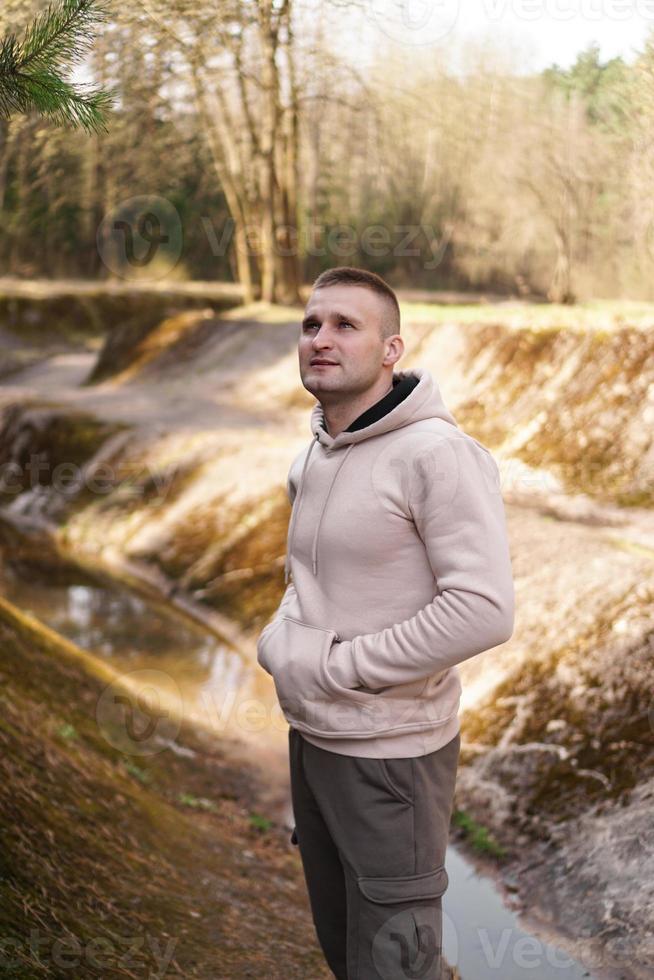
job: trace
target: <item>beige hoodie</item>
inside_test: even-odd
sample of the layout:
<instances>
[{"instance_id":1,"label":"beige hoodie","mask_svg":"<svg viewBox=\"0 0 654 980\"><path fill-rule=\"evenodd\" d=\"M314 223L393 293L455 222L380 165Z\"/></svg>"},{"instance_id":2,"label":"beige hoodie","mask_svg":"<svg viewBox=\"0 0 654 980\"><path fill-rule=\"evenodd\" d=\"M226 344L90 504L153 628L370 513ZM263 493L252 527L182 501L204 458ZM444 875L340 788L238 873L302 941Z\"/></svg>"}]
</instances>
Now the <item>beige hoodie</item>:
<instances>
[{"instance_id":1,"label":"beige hoodie","mask_svg":"<svg viewBox=\"0 0 654 980\"><path fill-rule=\"evenodd\" d=\"M311 413L312 442L292 461L287 487L293 507L288 532L285 593L275 616L259 635L257 661L273 677L279 702L287 722L318 747L343 754L374 758L416 757L437 750L458 734L461 685L457 664L510 639L514 621L514 587L498 466L488 450L460 429L444 403L437 383L428 371L417 367L409 371L420 379L411 392L387 414L366 427L332 436L322 427L322 408L317 402Z\"/></svg>"}]
</instances>

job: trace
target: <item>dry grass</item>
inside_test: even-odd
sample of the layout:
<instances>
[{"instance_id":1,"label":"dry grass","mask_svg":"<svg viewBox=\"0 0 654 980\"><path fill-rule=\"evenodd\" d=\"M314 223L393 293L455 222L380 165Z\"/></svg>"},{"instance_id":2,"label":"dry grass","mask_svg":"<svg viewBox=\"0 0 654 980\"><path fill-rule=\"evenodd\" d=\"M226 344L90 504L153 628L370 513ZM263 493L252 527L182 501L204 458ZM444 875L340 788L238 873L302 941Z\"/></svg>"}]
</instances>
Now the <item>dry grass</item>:
<instances>
[{"instance_id":1,"label":"dry grass","mask_svg":"<svg viewBox=\"0 0 654 980\"><path fill-rule=\"evenodd\" d=\"M314 938L298 859L281 828L259 829L256 787L249 773L234 768L219 744L183 723L175 741L179 753L164 748L152 755L135 756L114 747L102 733L123 726L122 708L96 722L97 701L114 672L0 599L1 698L0 737L2 864L0 927L11 962L0 962L0 975L30 978L78 976L97 977L239 978L243 977L328 978ZM174 737L178 721L170 714L156 737Z\"/></svg>"}]
</instances>

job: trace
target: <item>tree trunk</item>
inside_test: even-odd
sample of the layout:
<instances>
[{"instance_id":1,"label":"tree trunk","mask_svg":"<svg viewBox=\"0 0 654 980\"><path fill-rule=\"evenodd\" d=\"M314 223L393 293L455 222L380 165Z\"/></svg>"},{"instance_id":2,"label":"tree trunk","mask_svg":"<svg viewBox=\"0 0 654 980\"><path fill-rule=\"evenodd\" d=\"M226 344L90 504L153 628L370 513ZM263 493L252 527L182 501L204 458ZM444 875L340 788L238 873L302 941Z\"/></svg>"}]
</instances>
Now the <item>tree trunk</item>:
<instances>
[{"instance_id":1,"label":"tree trunk","mask_svg":"<svg viewBox=\"0 0 654 980\"><path fill-rule=\"evenodd\" d=\"M301 303L300 288L301 281L300 252L298 237L299 217L298 211L299 111L299 96L295 68L294 40L292 30L290 4L287 8L284 24L285 28L284 46L289 82L289 103L284 118L284 138L281 142L281 163L279 171L282 178L280 192L280 214L277 240L278 248L277 301L286 304Z\"/></svg>"},{"instance_id":2,"label":"tree trunk","mask_svg":"<svg viewBox=\"0 0 654 980\"><path fill-rule=\"evenodd\" d=\"M275 137L278 132L279 110L278 98L279 88L279 79L276 62L277 27L273 20L272 3L268 0L262 0L259 5L259 27L263 64L262 68L263 112L259 165L259 186L261 242L260 258L261 300L272 303L276 300L275 182Z\"/></svg>"},{"instance_id":3,"label":"tree trunk","mask_svg":"<svg viewBox=\"0 0 654 980\"><path fill-rule=\"evenodd\" d=\"M23 119L17 122L16 141L16 171L15 175L16 193L16 200L13 210L10 239L11 243L9 263L9 271L20 275L23 255L27 253L27 247L23 249L25 239L29 232L27 216L27 200L29 192L28 181L29 166L28 162L29 126L27 119Z\"/></svg>"},{"instance_id":4,"label":"tree trunk","mask_svg":"<svg viewBox=\"0 0 654 980\"><path fill-rule=\"evenodd\" d=\"M235 258L239 282L243 291L243 303L251 303L255 298L255 293L249 257L249 243L247 237L247 211L229 167L226 163L223 148L226 141L228 150L230 137L221 114L222 109L219 105L214 116L209 111L206 94L206 87L200 75L197 63L193 63L192 70L194 87L200 118L204 126L212 158L218 179L222 187L229 210L234 222L234 236Z\"/></svg>"},{"instance_id":5,"label":"tree trunk","mask_svg":"<svg viewBox=\"0 0 654 980\"><path fill-rule=\"evenodd\" d=\"M558 230L555 234L557 250L557 255L553 274L547 294L548 299L553 303L573 304L576 298L572 289L571 282L570 242L567 237Z\"/></svg>"}]
</instances>

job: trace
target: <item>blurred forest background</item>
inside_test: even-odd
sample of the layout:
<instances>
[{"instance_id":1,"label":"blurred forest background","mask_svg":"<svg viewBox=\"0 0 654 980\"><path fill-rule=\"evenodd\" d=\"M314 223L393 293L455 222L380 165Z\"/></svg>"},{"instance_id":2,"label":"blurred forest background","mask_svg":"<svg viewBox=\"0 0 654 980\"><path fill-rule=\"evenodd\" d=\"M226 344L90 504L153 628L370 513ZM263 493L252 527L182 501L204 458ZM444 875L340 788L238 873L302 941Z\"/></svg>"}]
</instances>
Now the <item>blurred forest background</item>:
<instances>
[{"instance_id":1,"label":"blurred forest background","mask_svg":"<svg viewBox=\"0 0 654 980\"><path fill-rule=\"evenodd\" d=\"M335 36L323 6L306 7L290 1L262 3L145 0L117 8L97 35L85 74L118 95L107 132L80 135L32 114L0 121L0 270L19 277L105 277L109 272L95 238L101 219L134 194L161 195L177 210L184 235L183 253L175 265L176 278L237 280L248 298L293 302L300 286L334 263L367 266L400 286L494 290L564 302L591 297L654 298L654 199L649 190L654 170L654 36L629 64L619 56L602 62L596 44L581 52L573 66L519 74L500 32L495 43L470 43L455 66L446 41L435 48L381 45L364 67L351 58L347 36ZM21 29L42 6L29 0L5 0L0 11L0 34Z\"/></svg>"}]
</instances>

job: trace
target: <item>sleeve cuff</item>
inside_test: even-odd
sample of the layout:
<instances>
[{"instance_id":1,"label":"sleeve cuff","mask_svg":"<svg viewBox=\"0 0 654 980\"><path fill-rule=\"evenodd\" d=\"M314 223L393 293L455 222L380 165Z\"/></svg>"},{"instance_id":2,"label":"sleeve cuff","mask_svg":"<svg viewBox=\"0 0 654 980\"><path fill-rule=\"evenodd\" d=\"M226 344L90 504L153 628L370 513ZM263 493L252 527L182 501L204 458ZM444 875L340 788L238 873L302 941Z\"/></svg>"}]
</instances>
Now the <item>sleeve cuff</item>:
<instances>
[{"instance_id":1,"label":"sleeve cuff","mask_svg":"<svg viewBox=\"0 0 654 980\"><path fill-rule=\"evenodd\" d=\"M327 661L327 671L330 677L340 686L347 689L353 689L363 685L354 665L354 650L352 641L340 641L332 644Z\"/></svg>"}]
</instances>

